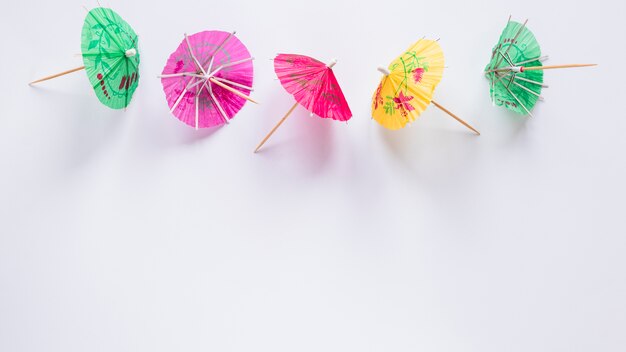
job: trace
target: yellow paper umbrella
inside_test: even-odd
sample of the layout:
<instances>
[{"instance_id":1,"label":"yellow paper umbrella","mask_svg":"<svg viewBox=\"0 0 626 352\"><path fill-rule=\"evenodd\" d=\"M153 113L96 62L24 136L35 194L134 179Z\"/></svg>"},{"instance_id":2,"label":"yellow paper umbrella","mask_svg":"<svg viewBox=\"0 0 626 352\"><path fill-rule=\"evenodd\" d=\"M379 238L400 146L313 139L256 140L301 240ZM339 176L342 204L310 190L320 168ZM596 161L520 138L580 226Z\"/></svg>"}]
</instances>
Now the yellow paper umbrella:
<instances>
[{"instance_id":1,"label":"yellow paper umbrella","mask_svg":"<svg viewBox=\"0 0 626 352\"><path fill-rule=\"evenodd\" d=\"M442 78L444 66L444 57L443 52L437 41L420 39L392 62L387 68L379 67L378 70L384 75L373 97L372 106L372 117L384 127L393 130L404 128L408 122L412 122L432 103L446 113L476 133L480 134L477 130L432 99L435 88Z\"/></svg>"}]
</instances>

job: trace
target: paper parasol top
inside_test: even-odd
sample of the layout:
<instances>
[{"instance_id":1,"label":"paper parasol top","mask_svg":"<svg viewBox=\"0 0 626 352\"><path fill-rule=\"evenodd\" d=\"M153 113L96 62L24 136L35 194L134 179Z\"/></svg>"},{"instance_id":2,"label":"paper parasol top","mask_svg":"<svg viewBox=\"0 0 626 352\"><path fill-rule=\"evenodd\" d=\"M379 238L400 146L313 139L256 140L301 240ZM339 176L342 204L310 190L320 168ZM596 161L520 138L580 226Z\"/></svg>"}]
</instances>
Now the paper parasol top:
<instances>
[{"instance_id":1,"label":"paper parasol top","mask_svg":"<svg viewBox=\"0 0 626 352\"><path fill-rule=\"evenodd\" d=\"M336 61L331 62L328 65L308 56L292 54L278 54L274 60L274 68L277 76L285 90L294 96L297 102L309 111L323 118L330 118L334 120L345 121L349 120L353 116L341 89L336 79L332 69Z\"/></svg>"},{"instance_id":2,"label":"paper parasol top","mask_svg":"<svg viewBox=\"0 0 626 352\"><path fill-rule=\"evenodd\" d=\"M244 105L252 89L253 79L253 59L244 44L232 33L221 31L203 31L190 36L186 36L175 51L171 54L162 72L161 79L163 87L170 110L180 121L197 128L207 128L221 125L229 122Z\"/></svg>"},{"instance_id":3,"label":"paper parasol top","mask_svg":"<svg viewBox=\"0 0 626 352\"><path fill-rule=\"evenodd\" d=\"M540 46L532 32L523 24L510 20L502 33L498 42L493 48L490 62L485 69L487 77L490 81L490 95L493 103L520 114L529 114L539 99L542 88L543 70L524 70L523 67L531 67L542 66ZM511 70L512 67L520 70Z\"/></svg>"},{"instance_id":4,"label":"paper parasol top","mask_svg":"<svg viewBox=\"0 0 626 352\"><path fill-rule=\"evenodd\" d=\"M110 9L99 7L89 11L85 19L82 31L81 49L86 72L93 88L99 100L105 105L114 109L121 109L127 107L138 85L139 77L139 67L140 57L138 49L138 38L134 31L117 13Z\"/></svg>"},{"instance_id":5,"label":"paper parasol top","mask_svg":"<svg viewBox=\"0 0 626 352\"><path fill-rule=\"evenodd\" d=\"M442 78L444 66L444 57L443 52L437 41L421 39L409 48L389 65L387 69L378 68L384 75L373 97L372 106L372 117L385 128L395 130L403 128L407 123L412 122L424 111L431 102L435 88Z\"/></svg>"}]
</instances>

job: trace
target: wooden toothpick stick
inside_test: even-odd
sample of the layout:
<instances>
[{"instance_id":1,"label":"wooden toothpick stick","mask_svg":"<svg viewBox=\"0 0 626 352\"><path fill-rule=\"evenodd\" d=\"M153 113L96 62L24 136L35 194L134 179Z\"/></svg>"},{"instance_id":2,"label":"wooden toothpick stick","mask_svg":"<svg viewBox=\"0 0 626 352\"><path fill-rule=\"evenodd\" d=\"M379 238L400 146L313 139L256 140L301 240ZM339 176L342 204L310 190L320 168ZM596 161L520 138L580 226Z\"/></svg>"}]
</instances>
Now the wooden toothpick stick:
<instances>
[{"instance_id":1,"label":"wooden toothpick stick","mask_svg":"<svg viewBox=\"0 0 626 352\"><path fill-rule=\"evenodd\" d=\"M259 103L252 99L248 96L235 89L234 89L223 83L213 78L208 79L213 83L227 90L236 95L249 101L253 103L257 104Z\"/></svg>"},{"instance_id":2,"label":"wooden toothpick stick","mask_svg":"<svg viewBox=\"0 0 626 352\"><path fill-rule=\"evenodd\" d=\"M543 66L523 67L523 71L530 71L541 70L554 69L571 68L584 67L597 66L597 64L568 64L564 65L561 65Z\"/></svg>"},{"instance_id":3,"label":"wooden toothpick stick","mask_svg":"<svg viewBox=\"0 0 626 352\"><path fill-rule=\"evenodd\" d=\"M31 85L48 80L62 76L71 73L81 70L85 69L85 66L75 68L65 71L36 80L29 83L29 85Z\"/></svg>"},{"instance_id":4,"label":"wooden toothpick stick","mask_svg":"<svg viewBox=\"0 0 626 352\"><path fill-rule=\"evenodd\" d=\"M480 135L480 132L478 131L466 122L439 104L433 100L430 102L447 114L474 132L478 135Z\"/></svg>"},{"instance_id":5,"label":"wooden toothpick stick","mask_svg":"<svg viewBox=\"0 0 626 352\"><path fill-rule=\"evenodd\" d=\"M298 105L298 102L295 102L294 104L284 116L271 130L264 138L255 149L254 153L257 153L258 151L272 135L277 129L290 115Z\"/></svg>"}]
</instances>

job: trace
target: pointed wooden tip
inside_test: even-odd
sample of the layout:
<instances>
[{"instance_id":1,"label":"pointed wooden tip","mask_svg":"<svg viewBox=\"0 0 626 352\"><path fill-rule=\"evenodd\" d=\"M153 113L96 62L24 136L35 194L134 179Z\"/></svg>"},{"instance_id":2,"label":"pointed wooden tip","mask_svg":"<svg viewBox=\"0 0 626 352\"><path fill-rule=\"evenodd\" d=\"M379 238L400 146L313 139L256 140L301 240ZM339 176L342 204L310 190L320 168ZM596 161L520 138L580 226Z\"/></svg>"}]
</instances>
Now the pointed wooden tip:
<instances>
[{"instance_id":1,"label":"pointed wooden tip","mask_svg":"<svg viewBox=\"0 0 626 352\"><path fill-rule=\"evenodd\" d=\"M481 133L469 124L441 105L433 100L431 100L431 104L432 103L438 108L456 120L467 128L476 133L479 137Z\"/></svg>"},{"instance_id":2,"label":"pointed wooden tip","mask_svg":"<svg viewBox=\"0 0 626 352\"><path fill-rule=\"evenodd\" d=\"M52 79L71 73L81 70L85 69L85 66L81 66L76 68L68 70L52 75L33 81L29 83L29 86L32 86L34 84Z\"/></svg>"},{"instance_id":3,"label":"pointed wooden tip","mask_svg":"<svg viewBox=\"0 0 626 352\"><path fill-rule=\"evenodd\" d=\"M254 154L258 153L259 151L262 147L266 141L266 139L265 139L260 143L258 144L254 150Z\"/></svg>"},{"instance_id":4,"label":"pointed wooden tip","mask_svg":"<svg viewBox=\"0 0 626 352\"><path fill-rule=\"evenodd\" d=\"M461 123L464 125L472 131L473 131L476 136L480 136L481 134L480 132L470 125L464 122Z\"/></svg>"}]
</instances>

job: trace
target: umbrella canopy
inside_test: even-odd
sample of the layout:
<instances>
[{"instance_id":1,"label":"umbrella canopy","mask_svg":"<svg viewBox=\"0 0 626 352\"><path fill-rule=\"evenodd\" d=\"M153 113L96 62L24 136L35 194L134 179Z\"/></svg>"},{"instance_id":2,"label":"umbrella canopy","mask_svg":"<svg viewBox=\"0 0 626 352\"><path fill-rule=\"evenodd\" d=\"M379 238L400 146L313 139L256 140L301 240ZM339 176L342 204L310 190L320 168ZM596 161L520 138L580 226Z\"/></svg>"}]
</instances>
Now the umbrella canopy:
<instances>
[{"instance_id":1,"label":"umbrella canopy","mask_svg":"<svg viewBox=\"0 0 626 352\"><path fill-rule=\"evenodd\" d=\"M55 78L73 72L85 69L90 82L100 102L113 109L122 109L128 106L138 85L140 56L138 49L138 36L130 26L114 11L108 8L99 7L88 11L83 26L81 36L81 48L84 66L69 70L31 82L32 84Z\"/></svg>"},{"instance_id":2,"label":"umbrella canopy","mask_svg":"<svg viewBox=\"0 0 626 352\"><path fill-rule=\"evenodd\" d=\"M323 118L330 118L334 120L345 121L349 120L352 114L345 98L332 69L336 61L326 64L308 56L291 54L278 54L274 60L274 66L275 72L282 85L287 92L293 95L297 102L310 112Z\"/></svg>"},{"instance_id":3,"label":"umbrella canopy","mask_svg":"<svg viewBox=\"0 0 626 352\"><path fill-rule=\"evenodd\" d=\"M543 70L592 66L596 64L576 64L545 66L541 63L549 58L546 56L542 56L540 46L534 35L526 26L528 19L523 23L511 21L510 16L507 24L501 34L498 42L493 48L490 61L485 69L485 74L490 82L490 96L494 105L502 106L519 114L532 116L531 111L539 101L544 99L541 95L542 88L548 88L544 83L544 77Z\"/></svg>"},{"instance_id":4,"label":"umbrella canopy","mask_svg":"<svg viewBox=\"0 0 626 352\"><path fill-rule=\"evenodd\" d=\"M138 85L140 56L138 50L138 37L134 31L117 13L110 9L99 7L89 11L85 20L82 31L81 49L86 72L93 88L99 100L105 105L114 109L119 109L127 107Z\"/></svg>"},{"instance_id":5,"label":"umbrella canopy","mask_svg":"<svg viewBox=\"0 0 626 352\"><path fill-rule=\"evenodd\" d=\"M520 114L529 114L539 100L543 86L543 70L524 70L524 67L542 67L541 49L533 33L524 24L513 21L509 21L501 34L499 41L493 48L490 62L485 69L487 77L490 82L490 94L492 102L497 106L501 106ZM515 71L509 67L521 67Z\"/></svg>"},{"instance_id":6,"label":"umbrella canopy","mask_svg":"<svg viewBox=\"0 0 626 352\"><path fill-rule=\"evenodd\" d=\"M444 56L441 48L437 41L421 39L390 63L387 69L383 68L379 69L384 75L374 95L372 103L372 117L385 128L395 130L405 127L407 123L412 122L430 105L436 87L442 79L444 66Z\"/></svg>"},{"instance_id":7,"label":"umbrella canopy","mask_svg":"<svg viewBox=\"0 0 626 352\"><path fill-rule=\"evenodd\" d=\"M289 54L278 54L274 60L274 66L275 72L283 87L288 93L292 94L296 101L292 107L264 138L255 149L256 153L276 130L287 118L299 104L309 111L313 115L340 121L347 121L352 117L352 113L345 98L332 69L338 61L334 60L327 64L305 55Z\"/></svg>"},{"instance_id":8,"label":"umbrella canopy","mask_svg":"<svg viewBox=\"0 0 626 352\"><path fill-rule=\"evenodd\" d=\"M372 98L372 118L387 129L396 130L403 128L410 122L415 121L431 103L476 133L481 134L467 123L432 99L436 87L442 79L444 66L444 54L437 40L420 39L390 63L387 68L381 67L377 69L384 74Z\"/></svg>"},{"instance_id":9,"label":"umbrella canopy","mask_svg":"<svg viewBox=\"0 0 626 352\"><path fill-rule=\"evenodd\" d=\"M220 31L203 31L184 38L178 47L169 57L160 77L170 110L179 120L195 128L205 128L218 126L229 122L244 105L246 100L255 101L248 97L252 90L253 78L253 58L243 43L232 33Z\"/></svg>"}]
</instances>

